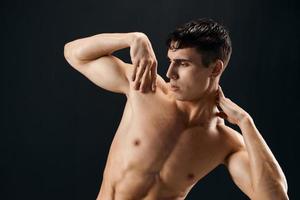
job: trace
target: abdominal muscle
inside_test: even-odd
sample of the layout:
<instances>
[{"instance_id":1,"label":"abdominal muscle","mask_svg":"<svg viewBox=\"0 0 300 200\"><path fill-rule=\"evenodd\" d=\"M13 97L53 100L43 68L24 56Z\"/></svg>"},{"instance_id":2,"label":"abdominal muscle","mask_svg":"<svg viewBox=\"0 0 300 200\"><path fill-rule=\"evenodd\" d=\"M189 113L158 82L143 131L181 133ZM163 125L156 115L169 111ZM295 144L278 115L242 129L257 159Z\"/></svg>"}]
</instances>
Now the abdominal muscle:
<instances>
[{"instance_id":1,"label":"abdominal muscle","mask_svg":"<svg viewBox=\"0 0 300 200\"><path fill-rule=\"evenodd\" d=\"M208 152L211 146L210 142L215 142L214 136L202 138L205 133L199 134L200 129L196 128L187 128L173 103L166 99L163 92L158 88L156 94L143 94L133 91L127 100L121 122L111 145L105 169L103 175L103 179L97 200L175 200L184 199L188 192L197 181L214 168L221 162L223 156L215 152ZM206 149L201 152L200 146ZM194 142L197 140L201 142Z\"/></svg>"}]
</instances>

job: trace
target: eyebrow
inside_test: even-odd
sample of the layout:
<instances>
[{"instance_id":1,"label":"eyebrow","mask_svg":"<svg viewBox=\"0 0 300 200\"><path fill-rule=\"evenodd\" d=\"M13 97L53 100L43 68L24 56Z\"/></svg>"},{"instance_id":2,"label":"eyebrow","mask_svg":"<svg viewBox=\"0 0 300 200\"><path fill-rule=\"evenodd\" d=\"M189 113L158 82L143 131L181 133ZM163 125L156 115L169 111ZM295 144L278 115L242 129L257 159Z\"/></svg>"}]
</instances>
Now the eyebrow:
<instances>
[{"instance_id":1,"label":"eyebrow","mask_svg":"<svg viewBox=\"0 0 300 200\"><path fill-rule=\"evenodd\" d=\"M184 58L180 59L172 59L176 62L182 62L183 61L188 62L192 62L192 60L186 59L182 59ZM167 59L170 60L172 60L168 57L167 55Z\"/></svg>"}]
</instances>

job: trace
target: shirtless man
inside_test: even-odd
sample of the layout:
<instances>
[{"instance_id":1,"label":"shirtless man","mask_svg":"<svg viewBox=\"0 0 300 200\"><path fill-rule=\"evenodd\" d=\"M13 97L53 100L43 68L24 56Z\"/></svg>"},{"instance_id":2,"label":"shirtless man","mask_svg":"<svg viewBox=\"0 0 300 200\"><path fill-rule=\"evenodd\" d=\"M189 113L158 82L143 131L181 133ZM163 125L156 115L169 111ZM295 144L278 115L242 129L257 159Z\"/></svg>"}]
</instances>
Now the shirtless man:
<instances>
[{"instance_id":1,"label":"shirtless man","mask_svg":"<svg viewBox=\"0 0 300 200\"><path fill-rule=\"evenodd\" d=\"M249 198L257 200L283 200L288 199L287 190L287 184L284 174L274 156L256 127L253 120L249 114L226 97L219 86L219 80L221 75L228 63L231 53L231 43L227 31L220 25L212 20L204 19L198 19L187 23L170 34L167 41L170 64L167 74L170 81L166 82L157 73L157 61L150 42L146 35L140 32L124 33L104 33L70 42L65 45L64 54L67 61L77 70L98 86L106 90L126 95L127 100L121 122L112 142L103 176L103 180L100 189L97 200L183 200L191 189L197 182L220 164L226 165L234 182ZM130 53L133 64L125 63L111 53L130 46ZM241 134L224 124L224 119L239 126Z\"/></svg>"}]
</instances>

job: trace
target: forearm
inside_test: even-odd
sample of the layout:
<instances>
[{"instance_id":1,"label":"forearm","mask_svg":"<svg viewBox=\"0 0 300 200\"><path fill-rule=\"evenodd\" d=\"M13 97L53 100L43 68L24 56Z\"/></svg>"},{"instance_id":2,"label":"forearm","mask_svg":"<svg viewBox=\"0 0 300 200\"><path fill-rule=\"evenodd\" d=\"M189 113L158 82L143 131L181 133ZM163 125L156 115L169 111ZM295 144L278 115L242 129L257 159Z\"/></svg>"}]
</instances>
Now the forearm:
<instances>
[{"instance_id":1,"label":"forearm","mask_svg":"<svg viewBox=\"0 0 300 200\"><path fill-rule=\"evenodd\" d=\"M280 193L282 189L286 194L287 188L287 183L283 172L281 168L273 154L263 138L257 129L251 117L247 115L238 125L242 132L246 147L249 156L252 181L252 185L254 190L258 193L263 193L267 190L272 191L274 194L277 193L277 189Z\"/></svg>"},{"instance_id":2,"label":"forearm","mask_svg":"<svg viewBox=\"0 0 300 200\"><path fill-rule=\"evenodd\" d=\"M106 55L109 55L114 52L118 50L130 47L130 46L136 35L136 34L137 33L134 32L130 33L105 33L99 34L92 36L75 40L66 44L65 47L65 51L67 51L71 52L72 56L79 60L93 60Z\"/></svg>"}]
</instances>

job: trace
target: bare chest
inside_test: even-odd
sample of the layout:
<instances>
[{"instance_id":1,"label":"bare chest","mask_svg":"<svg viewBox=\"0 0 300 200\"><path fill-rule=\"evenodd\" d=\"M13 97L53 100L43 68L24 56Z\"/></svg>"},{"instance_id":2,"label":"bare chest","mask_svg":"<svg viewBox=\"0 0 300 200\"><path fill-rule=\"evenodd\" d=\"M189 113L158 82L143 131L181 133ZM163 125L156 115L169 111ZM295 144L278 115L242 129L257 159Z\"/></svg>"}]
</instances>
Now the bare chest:
<instances>
[{"instance_id":1,"label":"bare chest","mask_svg":"<svg viewBox=\"0 0 300 200\"><path fill-rule=\"evenodd\" d=\"M227 152L222 142L220 134L214 129L209 130L199 127L187 127L184 123L176 107L166 100L162 98L154 98L149 101L139 99L127 102L119 128L112 143L106 168L107 174L116 174L116 179L125 180L126 174L141 174L137 176L141 178L138 182L146 181L147 174L154 174L157 178L152 181L149 187L150 194L163 195L174 194L174 191L186 192L199 180L222 162ZM134 184L132 180L123 184L128 188L130 184ZM146 174L143 178L142 174Z\"/></svg>"},{"instance_id":2,"label":"bare chest","mask_svg":"<svg viewBox=\"0 0 300 200\"><path fill-rule=\"evenodd\" d=\"M143 95L132 97L127 101L121 122L114 139L111 149L112 152L118 152L119 156L122 153L122 157L126 158L126 161L120 161L126 170L130 170L132 168L143 171L152 172L159 171L162 167L163 164L172 152L181 134L185 128L181 117L174 104L169 101L158 94L151 96L143 96ZM143 163L139 162L143 159Z\"/></svg>"}]
</instances>

